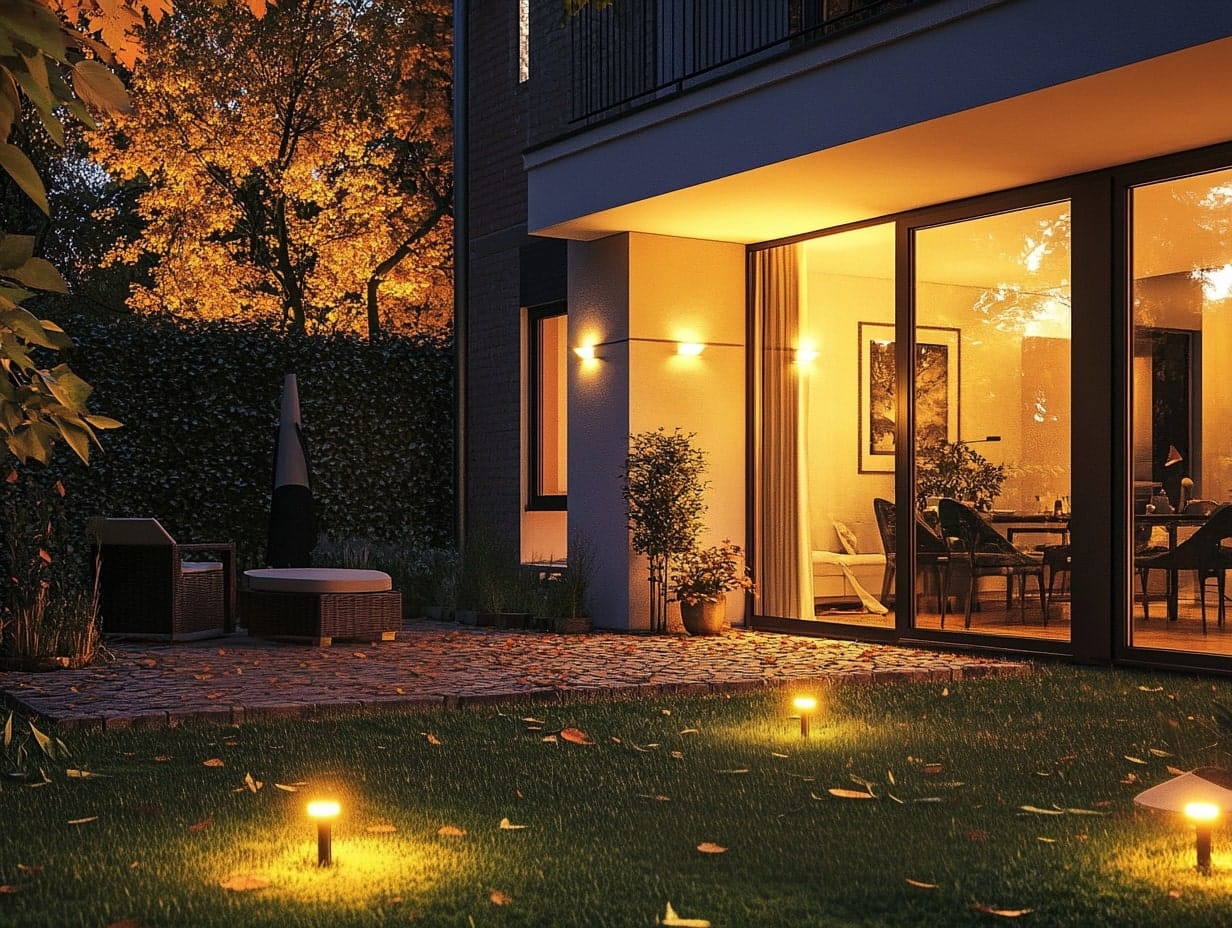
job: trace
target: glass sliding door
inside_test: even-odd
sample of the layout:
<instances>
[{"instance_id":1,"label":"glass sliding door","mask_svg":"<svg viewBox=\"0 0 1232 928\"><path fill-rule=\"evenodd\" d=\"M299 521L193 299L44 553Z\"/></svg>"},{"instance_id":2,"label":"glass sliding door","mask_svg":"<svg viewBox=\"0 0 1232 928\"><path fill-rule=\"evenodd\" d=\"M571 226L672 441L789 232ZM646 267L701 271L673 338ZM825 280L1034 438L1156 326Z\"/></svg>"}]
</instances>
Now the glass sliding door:
<instances>
[{"instance_id":1,"label":"glass sliding door","mask_svg":"<svg viewBox=\"0 0 1232 928\"><path fill-rule=\"evenodd\" d=\"M755 488L758 615L889 628L893 626L893 541L885 547L886 513L893 520L894 494L893 398L873 389L876 408L869 408L870 383L882 383L883 345L894 340L894 225L889 223L822 236L753 253L751 266L757 351L754 371L757 451Z\"/></svg>"},{"instance_id":2,"label":"glass sliding door","mask_svg":"<svg viewBox=\"0 0 1232 928\"><path fill-rule=\"evenodd\" d=\"M921 519L948 543L949 553L938 566L922 553L917 556L920 570L938 576L946 594L940 598L925 591L917 610L916 627L994 635L1069 640L1069 559L1071 354L1070 209L1066 201L920 229L914 234L915 362L915 507Z\"/></svg>"},{"instance_id":3,"label":"glass sliding door","mask_svg":"<svg viewBox=\"0 0 1232 928\"><path fill-rule=\"evenodd\" d=\"M1129 638L1134 647L1232 654L1232 626L1222 622L1223 563L1232 563L1216 537L1208 549L1202 539L1219 529L1220 517L1210 513L1232 497L1232 429L1224 427L1223 419L1232 419L1232 379L1227 376L1232 345L1232 168L1143 185L1131 189L1131 295L1133 319L1131 378L1131 429L1134 541ZM1201 538L1189 540L1206 527Z\"/></svg>"}]
</instances>

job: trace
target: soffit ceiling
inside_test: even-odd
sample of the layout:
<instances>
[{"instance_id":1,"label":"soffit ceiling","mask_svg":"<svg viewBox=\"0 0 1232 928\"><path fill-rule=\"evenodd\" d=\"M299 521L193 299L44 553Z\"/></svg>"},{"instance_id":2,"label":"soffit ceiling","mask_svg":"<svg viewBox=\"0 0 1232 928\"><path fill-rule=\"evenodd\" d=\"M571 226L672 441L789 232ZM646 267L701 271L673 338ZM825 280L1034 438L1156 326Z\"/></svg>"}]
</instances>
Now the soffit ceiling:
<instances>
[{"instance_id":1,"label":"soffit ceiling","mask_svg":"<svg viewBox=\"0 0 1232 928\"><path fill-rule=\"evenodd\" d=\"M1232 39L1225 39L689 188L588 215L536 233L584 240L630 231L749 244L778 239L930 205L1226 141L1232 136L1227 116L1232 93ZM1180 253L1157 241L1138 241L1137 270L1165 273L1181 269L1194 249L1214 255L1228 250L1214 235ZM1005 276L1004 258L986 254L992 266L966 269L963 275L987 280ZM1162 190L1150 204L1156 211L1182 208ZM1137 205L1140 218L1148 205L1142 199Z\"/></svg>"}]
</instances>

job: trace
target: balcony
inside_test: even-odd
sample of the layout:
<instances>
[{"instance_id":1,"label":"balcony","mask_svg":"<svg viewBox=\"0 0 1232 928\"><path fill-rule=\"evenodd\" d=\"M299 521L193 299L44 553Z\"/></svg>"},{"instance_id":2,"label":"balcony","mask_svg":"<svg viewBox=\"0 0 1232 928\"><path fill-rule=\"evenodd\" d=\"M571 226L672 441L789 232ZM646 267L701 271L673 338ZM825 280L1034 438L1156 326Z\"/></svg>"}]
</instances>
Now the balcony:
<instances>
[{"instance_id":1,"label":"balcony","mask_svg":"<svg viewBox=\"0 0 1232 928\"><path fill-rule=\"evenodd\" d=\"M585 7L570 22L572 78L572 121L575 126L592 125L619 114L725 77L742 69L805 48L932 0L620 0L603 8Z\"/></svg>"}]
</instances>

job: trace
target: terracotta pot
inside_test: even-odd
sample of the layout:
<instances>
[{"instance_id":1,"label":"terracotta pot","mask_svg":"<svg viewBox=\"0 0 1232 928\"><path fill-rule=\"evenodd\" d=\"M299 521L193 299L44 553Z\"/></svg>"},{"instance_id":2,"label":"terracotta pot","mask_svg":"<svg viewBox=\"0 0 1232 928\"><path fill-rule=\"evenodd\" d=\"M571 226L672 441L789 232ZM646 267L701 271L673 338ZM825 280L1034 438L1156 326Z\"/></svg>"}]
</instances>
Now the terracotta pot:
<instances>
[{"instance_id":1,"label":"terracotta pot","mask_svg":"<svg viewBox=\"0 0 1232 928\"><path fill-rule=\"evenodd\" d=\"M730 626L726 619L726 599L722 598L716 602L704 601L693 604L681 601L680 606L682 623L689 635L711 635L722 634L730 630Z\"/></svg>"}]
</instances>

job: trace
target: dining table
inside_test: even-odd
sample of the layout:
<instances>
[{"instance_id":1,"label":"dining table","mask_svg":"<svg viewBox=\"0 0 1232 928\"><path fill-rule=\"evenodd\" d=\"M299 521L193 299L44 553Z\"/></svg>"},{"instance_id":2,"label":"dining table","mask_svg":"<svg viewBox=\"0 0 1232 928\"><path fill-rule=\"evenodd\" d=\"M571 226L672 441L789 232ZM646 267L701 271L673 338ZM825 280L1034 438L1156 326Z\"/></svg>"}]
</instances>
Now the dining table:
<instances>
[{"instance_id":1,"label":"dining table","mask_svg":"<svg viewBox=\"0 0 1232 928\"><path fill-rule=\"evenodd\" d=\"M1069 513L1041 512L1033 512L1016 510L994 509L983 514L985 518L1001 531L1012 544L1017 535L1044 535L1059 536L1061 544L1069 544Z\"/></svg>"}]
</instances>

